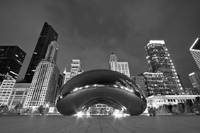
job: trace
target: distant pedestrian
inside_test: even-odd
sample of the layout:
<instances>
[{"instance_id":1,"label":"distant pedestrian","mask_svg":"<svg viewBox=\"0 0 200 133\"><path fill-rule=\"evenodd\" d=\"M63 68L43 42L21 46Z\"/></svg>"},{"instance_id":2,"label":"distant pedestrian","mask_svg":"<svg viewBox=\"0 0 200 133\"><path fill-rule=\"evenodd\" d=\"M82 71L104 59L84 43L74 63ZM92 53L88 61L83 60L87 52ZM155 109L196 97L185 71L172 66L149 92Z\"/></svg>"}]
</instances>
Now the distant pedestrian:
<instances>
[{"instance_id":1,"label":"distant pedestrian","mask_svg":"<svg viewBox=\"0 0 200 133\"><path fill-rule=\"evenodd\" d=\"M156 116L156 108L152 107L148 107L148 110L149 116Z\"/></svg>"}]
</instances>

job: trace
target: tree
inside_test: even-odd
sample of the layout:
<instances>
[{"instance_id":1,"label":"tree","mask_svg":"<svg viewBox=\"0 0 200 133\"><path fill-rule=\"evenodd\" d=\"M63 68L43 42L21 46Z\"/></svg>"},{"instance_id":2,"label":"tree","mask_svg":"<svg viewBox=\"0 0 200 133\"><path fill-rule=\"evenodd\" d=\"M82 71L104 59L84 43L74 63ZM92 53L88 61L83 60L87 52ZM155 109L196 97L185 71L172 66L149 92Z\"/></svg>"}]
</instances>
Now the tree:
<instances>
[{"instance_id":1,"label":"tree","mask_svg":"<svg viewBox=\"0 0 200 133\"><path fill-rule=\"evenodd\" d=\"M44 114L44 109L46 109L42 106L44 105L40 105L38 108L38 112L42 115Z\"/></svg>"},{"instance_id":2,"label":"tree","mask_svg":"<svg viewBox=\"0 0 200 133\"><path fill-rule=\"evenodd\" d=\"M8 110L9 110L7 105L1 105L0 108L0 112L3 113L8 112Z\"/></svg>"},{"instance_id":3,"label":"tree","mask_svg":"<svg viewBox=\"0 0 200 133\"><path fill-rule=\"evenodd\" d=\"M196 97L195 99L193 108L194 112L198 115L200 115L200 97Z\"/></svg>"},{"instance_id":4,"label":"tree","mask_svg":"<svg viewBox=\"0 0 200 133\"><path fill-rule=\"evenodd\" d=\"M14 108L18 114L20 114L20 110L21 110L23 105L21 103L17 103Z\"/></svg>"}]
</instances>

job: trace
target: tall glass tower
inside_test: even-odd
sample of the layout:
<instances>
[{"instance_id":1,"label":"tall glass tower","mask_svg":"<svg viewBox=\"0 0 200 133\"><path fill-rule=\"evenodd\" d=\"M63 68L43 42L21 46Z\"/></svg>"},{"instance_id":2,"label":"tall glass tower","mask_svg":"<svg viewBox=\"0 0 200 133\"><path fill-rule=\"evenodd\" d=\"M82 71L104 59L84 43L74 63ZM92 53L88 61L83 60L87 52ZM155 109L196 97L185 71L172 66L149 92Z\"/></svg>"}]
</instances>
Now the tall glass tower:
<instances>
[{"instance_id":1,"label":"tall glass tower","mask_svg":"<svg viewBox=\"0 0 200 133\"><path fill-rule=\"evenodd\" d=\"M17 46L11 46L3 45L5 46L0 46L0 82L1 82L5 79L6 79L7 76L14 78L12 79L17 79L22 65L25 58L26 53L20 48Z\"/></svg>"},{"instance_id":2,"label":"tall glass tower","mask_svg":"<svg viewBox=\"0 0 200 133\"><path fill-rule=\"evenodd\" d=\"M29 83L31 83L33 76L35 72L37 66L42 59L44 59L49 45L51 42L52 41L57 41L58 35L58 33L53 29L51 25L50 25L46 22L45 22L41 32L36 46L34 51L29 65L27 71L25 75L25 81Z\"/></svg>"},{"instance_id":3,"label":"tall glass tower","mask_svg":"<svg viewBox=\"0 0 200 133\"><path fill-rule=\"evenodd\" d=\"M174 65L171 58L168 50L165 44L165 41L163 40L150 40L148 44L145 46L146 54L146 59L149 67L149 71L152 72L162 72L164 76L164 82L166 86L166 89L169 89L171 92L171 94L179 94L183 89L181 84L177 73Z\"/></svg>"}]
</instances>

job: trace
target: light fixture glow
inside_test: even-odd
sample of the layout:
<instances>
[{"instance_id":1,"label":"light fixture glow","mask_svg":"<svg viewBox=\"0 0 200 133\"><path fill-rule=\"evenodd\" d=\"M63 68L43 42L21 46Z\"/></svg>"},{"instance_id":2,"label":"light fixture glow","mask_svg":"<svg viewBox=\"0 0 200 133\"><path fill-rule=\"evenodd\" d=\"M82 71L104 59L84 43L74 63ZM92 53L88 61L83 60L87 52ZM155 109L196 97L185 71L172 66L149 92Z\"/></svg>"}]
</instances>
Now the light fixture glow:
<instances>
[{"instance_id":1,"label":"light fixture glow","mask_svg":"<svg viewBox=\"0 0 200 133\"><path fill-rule=\"evenodd\" d=\"M77 112L74 116L76 116L78 118L84 118L82 117L86 118L89 118L90 117L90 113L88 112L81 111Z\"/></svg>"},{"instance_id":2,"label":"light fixture glow","mask_svg":"<svg viewBox=\"0 0 200 133\"><path fill-rule=\"evenodd\" d=\"M118 119L129 116L129 114L124 113L123 110L121 110L115 109L112 115L113 115L114 118Z\"/></svg>"},{"instance_id":3,"label":"light fixture glow","mask_svg":"<svg viewBox=\"0 0 200 133\"><path fill-rule=\"evenodd\" d=\"M84 112L80 111L78 112L74 115L78 118L82 118L84 114Z\"/></svg>"}]
</instances>

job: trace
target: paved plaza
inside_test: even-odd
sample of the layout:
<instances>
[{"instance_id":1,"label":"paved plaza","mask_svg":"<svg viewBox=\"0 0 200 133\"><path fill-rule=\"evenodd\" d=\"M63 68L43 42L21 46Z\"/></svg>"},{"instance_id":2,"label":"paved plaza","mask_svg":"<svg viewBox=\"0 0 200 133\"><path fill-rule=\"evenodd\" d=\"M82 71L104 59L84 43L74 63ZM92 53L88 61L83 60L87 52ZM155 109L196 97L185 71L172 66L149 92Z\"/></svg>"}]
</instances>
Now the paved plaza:
<instances>
[{"instance_id":1,"label":"paved plaza","mask_svg":"<svg viewBox=\"0 0 200 133\"><path fill-rule=\"evenodd\" d=\"M140 116L127 117L122 119L115 119L111 117L103 117L81 118L78 119L74 117L58 116L0 116L0 133L180 133L200 133L200 116L158 116L154 117Z\"/></svg>"}]
</instances>

